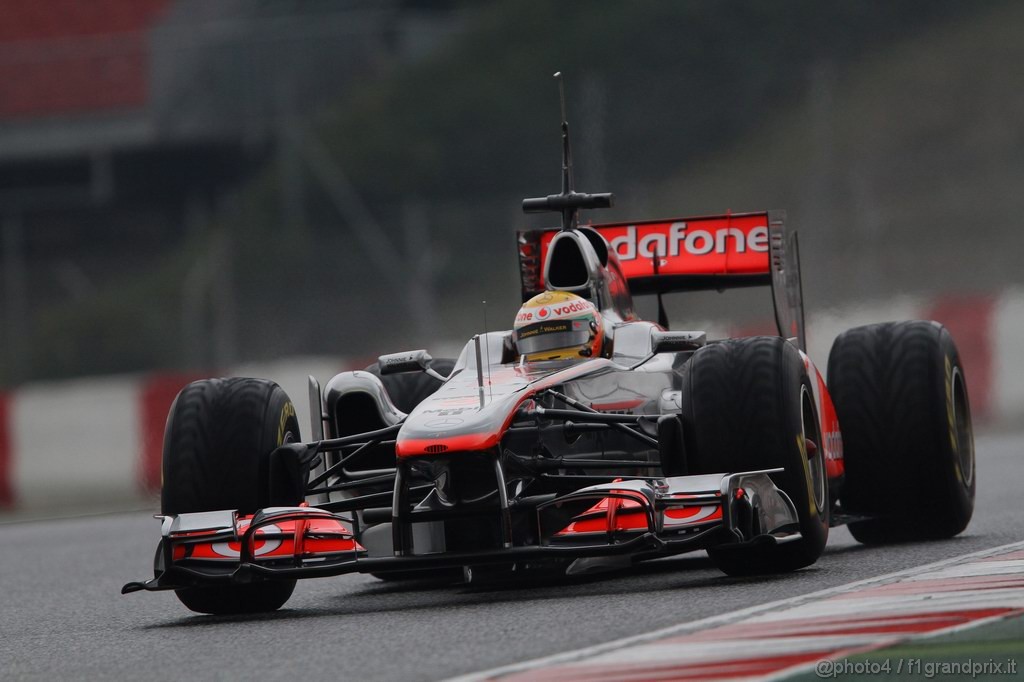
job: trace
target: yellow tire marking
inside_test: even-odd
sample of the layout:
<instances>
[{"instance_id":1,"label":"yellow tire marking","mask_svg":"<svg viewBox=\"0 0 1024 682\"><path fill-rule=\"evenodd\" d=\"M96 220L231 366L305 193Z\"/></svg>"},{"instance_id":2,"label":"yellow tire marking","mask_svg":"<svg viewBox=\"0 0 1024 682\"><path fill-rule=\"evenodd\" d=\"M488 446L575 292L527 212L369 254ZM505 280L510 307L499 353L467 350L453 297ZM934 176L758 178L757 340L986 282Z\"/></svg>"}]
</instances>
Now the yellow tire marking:
<instances>
[{"instance_id":1,"label":"yellow tire marking","mask_svg":"<svg viewBox=\"0 0 1024 682\"><path fill-rule=\"evenodd\" d=\"M953 378L951 361L949 356L945 356L944 361L945 387L948 430L951 448L954 455L954 472L959 482L963 485L964 481L960 459L959 444L956 435L956 423L952 380Z\"/></svg>"},{"instance_id":2,"label":"yellow tire marking","mask_svg":"<svg viewBox=\"0 0 1024 682\"><path fill-rule=\"evenodd\" d=\"M289 418L296 417L296 412L292 403L289 401L283 406L279 421L277 436L277 445L279 446L283 443L287 422Z\"/></svg>"}]
</instances>

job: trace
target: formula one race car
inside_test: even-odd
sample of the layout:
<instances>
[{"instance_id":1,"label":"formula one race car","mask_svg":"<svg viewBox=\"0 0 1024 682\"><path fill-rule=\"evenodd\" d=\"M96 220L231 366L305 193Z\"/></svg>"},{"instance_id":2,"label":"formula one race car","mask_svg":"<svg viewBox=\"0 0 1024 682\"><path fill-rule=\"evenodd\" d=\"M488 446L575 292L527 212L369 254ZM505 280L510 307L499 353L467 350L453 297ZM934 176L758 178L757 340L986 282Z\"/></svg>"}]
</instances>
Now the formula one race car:
<instances>
[{"instance_id":1,"label":"formula one race car","mask_svg":"<svg viewBox=\"0 0 1024 682\"><path fill-rule=\"evenodd\" d=\"M536 571L578 574L704 549L727 575L790 571L815 563L825 546L830 526L846 523L857 540L873 543L954 536L971 518L975 490L973 440L965 379L954 342L945 328L934 322L885 323L852 329L835 340L828 362L828 384L806 353L797 239L779 211L676 220L579 226L578 210L611 206L612 196L574 192L564 105L562 192L524 202L524 211L559 211L562 227L518 233L523 304L512 329L476 335L455 361L435 361L423 350L386 355L367 371L342 372L321 388L311 376L312 440L302 441L293 404L275 383L257 379L211 379L192 383L178 394L168 417L163 464L162 531L152 580L126 584L122 592L174 589L187 608L208 614L276 610L288 600L297 579L363 571L385 579L457 574L468 580ZM659 323L637 320L630 295L758 285L770 287L779 335L710 340L701 331L670 331L660 303Z\"/></svg>"}]
</instances>

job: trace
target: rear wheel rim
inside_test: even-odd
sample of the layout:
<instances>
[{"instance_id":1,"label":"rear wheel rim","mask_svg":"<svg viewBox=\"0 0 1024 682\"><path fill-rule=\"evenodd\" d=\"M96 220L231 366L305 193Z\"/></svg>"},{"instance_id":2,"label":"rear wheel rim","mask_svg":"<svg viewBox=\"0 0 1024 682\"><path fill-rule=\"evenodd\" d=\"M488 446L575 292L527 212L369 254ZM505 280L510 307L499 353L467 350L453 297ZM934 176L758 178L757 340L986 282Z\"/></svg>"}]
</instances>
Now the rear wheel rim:
<instances>
[{"instance_id":1,"label":"rear wheel rim","mask_svg":"<svg viewBox=\"0 0 1024 682\"><path fill-rule=\"evenodd\" d=\"M951 425L954 430L954 439L957 450L957 461L963 485L969 489L973 482L975 464L972 427L962 374L959 367L954 367L951 380L952 386L953 421Z\"/></svg>"},{"instance_id":2,"label":"rear wheel rim","mask_svg":"<svg viewBox=\"0 0 1024 682\"><path fill-rule=\"evenodd\" d=\"M816 415L813 406L813 400L806 386L801 386L801 436L804 442L804 454L807 450L806 444L809 439L815 444L815 452L807 457L807 464L811 486L809 492L812 497L819 516L823 516L825 512L826 500L826 495L824 463L822 446Z\"/></svg>"}]
</instances>

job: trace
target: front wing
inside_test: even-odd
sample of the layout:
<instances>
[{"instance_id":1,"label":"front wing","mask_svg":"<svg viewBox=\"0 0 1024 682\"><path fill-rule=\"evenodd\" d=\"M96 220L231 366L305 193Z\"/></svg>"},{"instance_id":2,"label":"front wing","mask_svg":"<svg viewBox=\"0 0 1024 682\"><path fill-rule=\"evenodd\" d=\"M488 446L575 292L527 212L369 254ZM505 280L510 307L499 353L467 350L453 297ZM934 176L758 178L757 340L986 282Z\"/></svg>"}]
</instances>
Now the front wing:
<instances>
[{"instance_id":1,"label":"front wing","mask_svg":"<svg viewBox=\"0 0 1024 682\"><path fill-rule=\"evenodd\" d=\"M797 512L790 498L775 486L769 475L782 469L727 474L714 474L612 482L588 487L540 503L535 508L538 544L484 550L370 557L357 540L353 518L308 506L266 508L249 517L230 510L162 516L162 537L155 564L155 578L126 584L121 593L221 584L244 584L263 580L320 577L356 572L383 572L555 560L570 561L600 557L653 558L713 547L790 542L800 538ZM554 510L567 503L591 502L595 504L560 529L550 530Z\"/></svg>"}]
</instances>

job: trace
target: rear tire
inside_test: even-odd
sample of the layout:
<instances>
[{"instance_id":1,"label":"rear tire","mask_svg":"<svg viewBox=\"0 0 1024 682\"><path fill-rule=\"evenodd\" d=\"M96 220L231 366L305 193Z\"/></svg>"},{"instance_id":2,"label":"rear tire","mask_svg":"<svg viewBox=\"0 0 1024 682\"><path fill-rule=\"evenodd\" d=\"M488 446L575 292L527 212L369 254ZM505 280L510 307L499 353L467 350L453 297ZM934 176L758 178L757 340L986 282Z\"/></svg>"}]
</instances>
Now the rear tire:
<instances>
[{"instance_id":1,"label":"rear tire","mask_svg":"<svg viewBox=\"0 0 1024 682\"><path fill-rule=\"evenodd\" d=\"M800 352L780 337L755 337L729 340L709 345L695 353L685 370L683 386L683 426L689 473L730 473L783 467L785 472L771 476L776 485L789 496L797 509L802 538L787 543L754 547L712 549L707 552L718 567L729 575L749 575L792 571L813 564L823 552L828 537L829 498L821 447L807 456L806 439L821 443L812 388Z\"/></svg>"},{"instance_id":2,"label":"rear tire","mask_svg":"<svg viewBox=\"0 0 1024 682\"><path fill-rule=\"evenodd\" d=\"M269 462L271 452L284 442L299 440L299 427L294 407L286 394L276 383L261 379L232 378L201 380L188 385L179 394L172 405L165 430L161 508L163 515L230 509L236 509L242 514L251 514L264 507L298 505L303 499L270 499ZM295 580L211 587L192 587L175 590L179 600L192 611L211 614L256 613L277 610L287 601L295 587Z\"/></svg>"},{"instance_id":3,"label":"rear tire","mask_svg":"<svg viewBox=\"0 0 1024 682\"><path fill-rule=\"evenodd\" d=\"M878 517L848 524L851 533L858 541L868 544L949 538L964 530L972 517L976 485L973 437L966 384L956 345L947 329L935 322L915 321L859 326L838 336L829 355L828 384L842 431L846 476L841 502L844 512Z\"/></svg>"}]
</instances>

